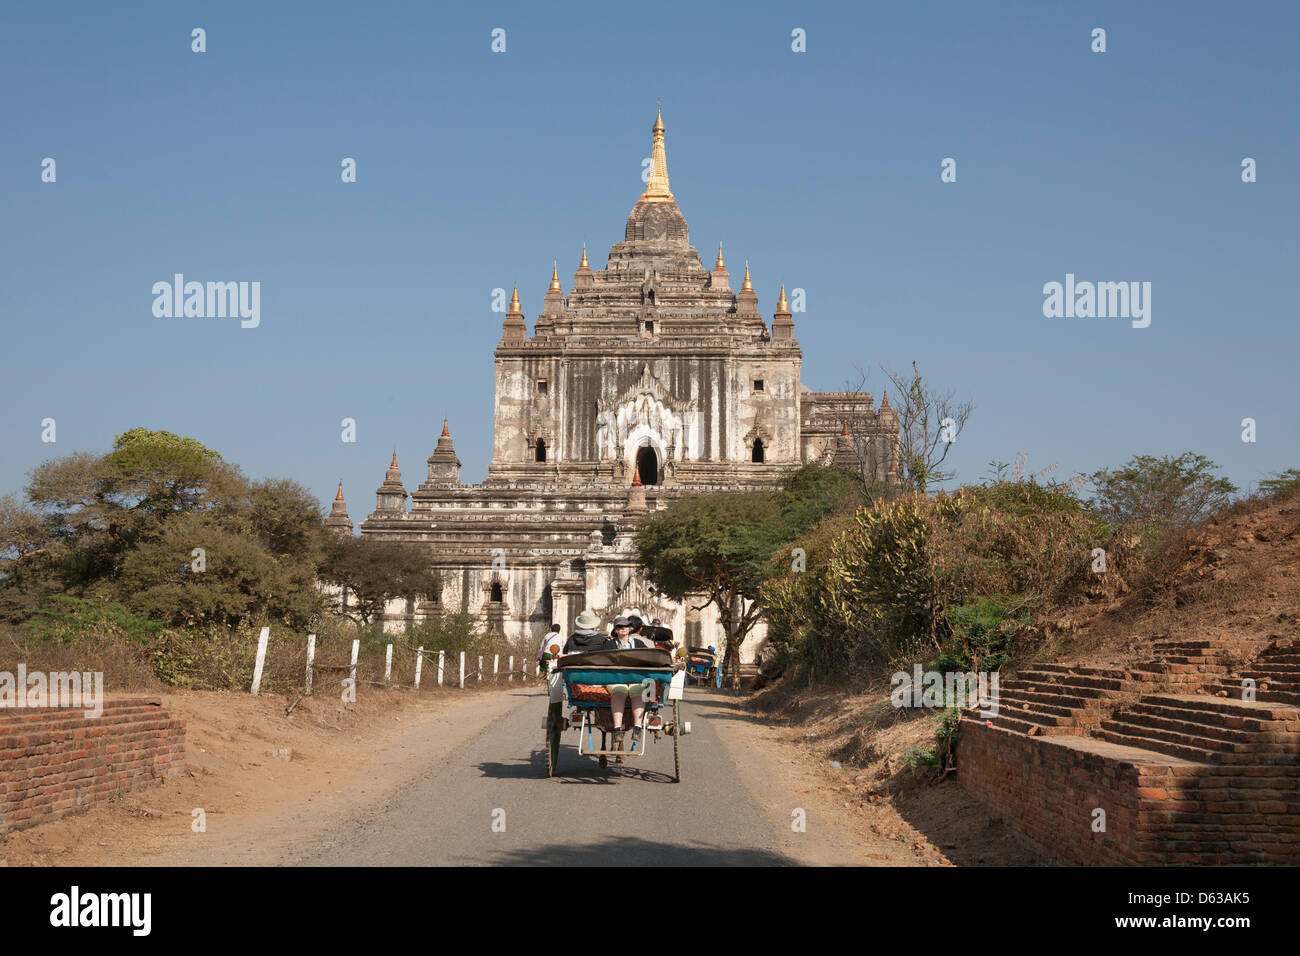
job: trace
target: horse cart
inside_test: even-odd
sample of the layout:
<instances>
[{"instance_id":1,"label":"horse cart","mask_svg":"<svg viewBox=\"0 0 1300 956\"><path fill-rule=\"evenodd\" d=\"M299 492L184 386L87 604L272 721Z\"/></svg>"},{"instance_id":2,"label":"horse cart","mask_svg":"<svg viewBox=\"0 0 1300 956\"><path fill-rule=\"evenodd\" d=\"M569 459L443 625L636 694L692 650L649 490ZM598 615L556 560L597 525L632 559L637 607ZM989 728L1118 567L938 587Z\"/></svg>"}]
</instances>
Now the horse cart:
<instances>
[{"instance_id":1,"label":"horse cart","mask_svg":"<svg viewBox=\"0 0 1300 956\"><path fill-rule=\"evenodd\" d=\"M703 685L714 684L720 685L715 649L711 646L707 648L692 648L687 651L687 675L689 680L694 683Z\"/></svg>"},{"instance_id":2,"label":"horse cart","mask_svg":"<svg viewBox=\"0 0 1300 956\"><path fill-rule=\"evenodd\" d=\"M673 742L674 782L680 782L679 742L682 736L690 732L690 723L681 721L680 706L686 678L685 662L663 648L638 648L571 654L548 661L549 708L545 723L546 776L555 776L558 771L561 736L565 730L577 730L577 754L596 756L601 767L607 767L612 756L618 763L644 757L651 739L657 742L667 735ZM639 744L631 737L632 721L628 712L622 725L632 745L627 749L611 748L613 699L623 694L640 700L645 706L644 725Z\"/></svg>"}]
</instances>

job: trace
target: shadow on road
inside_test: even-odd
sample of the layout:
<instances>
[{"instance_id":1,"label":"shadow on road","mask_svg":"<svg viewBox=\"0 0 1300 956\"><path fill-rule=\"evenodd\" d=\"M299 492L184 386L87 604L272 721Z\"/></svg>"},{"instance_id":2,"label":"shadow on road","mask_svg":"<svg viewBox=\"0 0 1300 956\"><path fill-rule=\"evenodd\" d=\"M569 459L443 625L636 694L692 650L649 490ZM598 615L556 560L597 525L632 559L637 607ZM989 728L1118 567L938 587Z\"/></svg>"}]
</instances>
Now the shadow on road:
<instances>
[{"instance_id":1,"label":"shadow on road","mask_svg":"<svg viewBox=\"0 0 1300 956\"><path fill-rule=\"evenodd\" d=\"M622 867L643 865L654 866L787 866L798 865L791 858L768 850L723 848L704 844L662 844L631 837L620 837L588 845L563 845L536 847L505 852L491 860L494 865L519 866L543 866Z\"/></svg>"},{"instance_id":2,"label":"shadow on road","mask_svg":"<svg viewBox=\"0 0 1300 956\"><path fill-rule=\"evenodd\" d=\"M578 756L576 751L562 750L558 773L554 779L561 783L600 784L611 784L621 777L651 782L673 783L672 776L663 772L647 770L628 763L620 767L612 765L607 768L600 768L595 758ZM483 777L495 779L530 779L545 778L545 751L538 750L526 761L508 763L493 761L483 761L476 765Z\"/></svg>"},{"instance_id":3,"label":"shadow on road","mask_svg":"<svg viewBox=\"0 0 1300 956\"><path fill-rule=\"evenodd\" d=\"M757 724L771 724L772 722L761 717L743 710L743 699L732 696L726 692L714 691L697 692L689 696L688 701L693 712L701 717L706 717L711 720L726 720ZM692 715L684 714L683 719L689 719Z\"/></svg>"}]
</instances>

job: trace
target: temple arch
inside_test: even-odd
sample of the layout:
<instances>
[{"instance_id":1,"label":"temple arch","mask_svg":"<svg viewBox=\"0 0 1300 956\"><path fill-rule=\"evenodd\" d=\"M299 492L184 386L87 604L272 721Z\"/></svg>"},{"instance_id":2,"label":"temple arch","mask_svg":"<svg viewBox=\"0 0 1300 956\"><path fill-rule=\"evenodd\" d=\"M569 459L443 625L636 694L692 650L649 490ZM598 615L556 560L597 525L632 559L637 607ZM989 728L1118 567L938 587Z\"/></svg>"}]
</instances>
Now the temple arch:
<instances>
[{"instance_id":1,"label":"temple arch","mask_svg":"<svg viewBox=\"0 0 1300 956\"><path fill-rule=\"evenodd\" d=\"M659 481L659 458L654 448L649 442L637 449L636 458L636 466L642 485L657 485Z\"/></svg>"}]
</instances>

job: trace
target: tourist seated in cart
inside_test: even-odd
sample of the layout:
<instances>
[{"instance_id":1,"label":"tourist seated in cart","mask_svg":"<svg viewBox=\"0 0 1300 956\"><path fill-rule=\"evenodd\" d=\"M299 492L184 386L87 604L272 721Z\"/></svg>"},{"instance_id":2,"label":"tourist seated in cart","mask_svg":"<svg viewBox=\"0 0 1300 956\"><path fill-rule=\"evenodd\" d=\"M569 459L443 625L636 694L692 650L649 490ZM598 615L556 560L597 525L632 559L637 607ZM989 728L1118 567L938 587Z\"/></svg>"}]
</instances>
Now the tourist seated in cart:
<instances>
[{"instance_id":1,"label":"tourist seated in cart","mask_svg":"<svg viewBox=\"0 0 1300 956\"><path fill-rule=\"evenodd\" d=\"M585 609L575 618L576 629L564 644L562 654L584 653L595 651L616 649L614 642L597 631L600 621L596 614L589 609Z\"/></svg>"},{"instance_id":2,"label":"tourist seated in cart","mask_svg":"<svg viewBox=\"0 0 1300 956\"><path fill-rule=\"evenodd\" d=\"M630 623L629 637L631 643L623 646L650 648L656 646L652 635L644 624L643 620L635 609L625 612L624 618Z\"/></svg>"},{"instance_id":3,"label":"tourist seated in cart","mask_svg":"<svg viewBox=\"0 0 1300 956\"><path fill-rule=\"evenodd\" d=\"M631 684L615 683L606 686L610 697L611 717L613 727L612 738L616 749L622 749L624 738L624 723L625 711L630 709L633 728L632 745L634 749L640 746L644 726L645 702L642 698L644 683ZM654 646L647 639L634 636L632 632L633 621L626 616L619 616L611 623L611 634L607 647L590 648L594 650L608 649L625 650ZM578 623L582 624L581 614Z\"/></svg>"}]
</instances>

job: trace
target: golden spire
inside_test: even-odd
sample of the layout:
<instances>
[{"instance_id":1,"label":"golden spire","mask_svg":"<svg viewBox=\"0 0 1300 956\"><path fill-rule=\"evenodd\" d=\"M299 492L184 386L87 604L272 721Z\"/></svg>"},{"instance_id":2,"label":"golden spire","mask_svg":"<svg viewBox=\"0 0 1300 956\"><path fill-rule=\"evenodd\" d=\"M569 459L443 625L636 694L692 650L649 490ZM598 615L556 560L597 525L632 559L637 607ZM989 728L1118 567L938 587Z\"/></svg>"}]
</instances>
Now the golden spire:
<instances>
[{"instance_id":1,"label":"golden spire","mask_svg":"<svg viewBox=\"0 0 1300 956\"><path fill-rule=\"evenodd\" d=\"M725 267L722 251L722 244L719 243L717 258L715 265L715 270L723 270Z\"/></svg>"},{"instance_id":2,"label":"golden spire","mask_svg":"<svg viewBox=\"0 0 1300 956\"><path fill-rule=\"evenodd\" d=\"M340 480L336 497L335 501L343 501L344 499L341 480Z\"/></svg>"},{"instance_id":3,"label":"golden spire","mask_svg":"<svg viewBox=\"0 0 1300 956\"><path fill-rule=\"evenodd\" d=\"M746 260L744 276L742 283L742 291L753 291L753 290L748 263Z\"/></svg>"},{"instance_id":4,"label":"golden spire","mask_svg":"<svg viewBox=\"0 0 1300 956\"><path fill-rule=\"evenodd\" d=\"M776 310L777 313L789 313L789 309L784 290L784 284L781 285Z\"/></svg>"},{"instance_id":5,"label":"golden spire","mask_svg":"<svg viewBox=\"0 0 1300 956\"><path fill-rule=\"evenodd\" d=\"M445 416L444 421L444 425L442 430L441 437L449 437L448 419Z\"/></svg>"},{"instance_id":6,"label":"golden spire","mask_svg":"<svg viewBox=\"0 0 1300 956\"><path fill-rule=\"evenodd\" d=\"M665 128L662 120L661 106L652 130L653 134L652 158L650 175L640 200L650 202L673 202L674 198L669 186L664 139Z\"/></svg>"},{"instance_id":7,"label":"golden spire","mask_svg":"<svg viewBox=\"0 0 1300 956\"><path fill-rule=\"evenodd\" d=\"M553 269L553 274L548 292L562 291L558 275L558 262L554 260Z\"/></svg>"},{"instance_id":8,"label":"golden spire","mask_svg":"<svg viewBox=\"0 0 1300 956\"><path fill-rule=\"evenodd\" d=\"M516 284L513 291L509 311L510 314L522 314L522 310L517 291L517 284Z\"/></svg>"},{"instance_id":9,"label":"golden spire","mask_svg":"<svg viewBox=\"0 0 1300 956\"><path fill-rule=\"evenodd\" d=\"M582 254L579 269L590 269L587 255L586 243L584 241Z\"/></svg>"}]
</instances>

